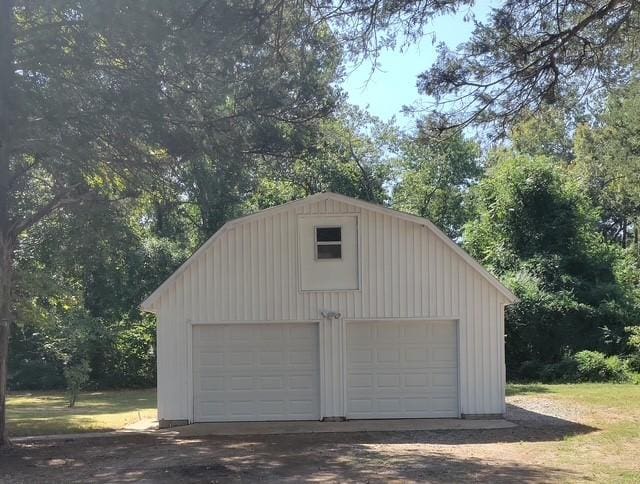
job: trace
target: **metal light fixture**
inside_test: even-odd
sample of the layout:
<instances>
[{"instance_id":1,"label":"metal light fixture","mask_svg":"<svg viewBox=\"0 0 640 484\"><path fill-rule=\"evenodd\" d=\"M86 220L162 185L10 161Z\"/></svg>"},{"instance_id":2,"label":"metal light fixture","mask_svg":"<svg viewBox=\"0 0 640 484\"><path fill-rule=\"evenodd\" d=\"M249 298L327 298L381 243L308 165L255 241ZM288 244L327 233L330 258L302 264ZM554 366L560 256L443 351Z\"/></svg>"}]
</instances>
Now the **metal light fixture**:
<instances>
[{"instance_id":1,"label":"metal light fixture","mask_svg":"<svg viewBox=\"0 0 640 484\"><path fill-rule=\"evenodd\" d=\"M341 317L341 313L334 311L322 310L320 313L323 318L328 319L338 319Z\"/></svg>"}]
</instances>

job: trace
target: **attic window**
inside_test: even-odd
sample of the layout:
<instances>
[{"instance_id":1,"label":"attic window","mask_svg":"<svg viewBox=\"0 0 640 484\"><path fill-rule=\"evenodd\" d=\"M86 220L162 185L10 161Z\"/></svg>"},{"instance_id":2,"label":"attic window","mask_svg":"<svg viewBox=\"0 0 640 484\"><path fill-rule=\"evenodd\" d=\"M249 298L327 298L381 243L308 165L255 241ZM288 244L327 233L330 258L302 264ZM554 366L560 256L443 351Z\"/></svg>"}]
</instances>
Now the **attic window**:
<instances>
[{"instance_id":1,"label":"attic window","mask_svg":"<svg viewBox=\"0 0 640 484\"><path fill-rule=\"evenodd\" d=\"M316 259L320 260L333 259L342 259L342 240L341 227L315 227L315 235Z\"/></svg>"}]
</instances>

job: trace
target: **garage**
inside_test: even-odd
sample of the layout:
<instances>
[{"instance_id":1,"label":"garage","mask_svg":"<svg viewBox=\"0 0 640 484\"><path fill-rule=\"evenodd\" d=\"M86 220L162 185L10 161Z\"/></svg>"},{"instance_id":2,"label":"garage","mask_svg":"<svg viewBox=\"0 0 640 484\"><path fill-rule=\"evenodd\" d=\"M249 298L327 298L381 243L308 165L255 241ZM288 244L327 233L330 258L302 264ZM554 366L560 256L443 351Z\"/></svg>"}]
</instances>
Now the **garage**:
<instances>
[{"instance_id":1,"label":"garage","mask_svg":"<svg viewBox=\"0 0 640 484\"><path fill-rule=\"evenodd\" d=\"M315 420L320 419L319 362L319 344L317 323L287 323L281 324L263 323L259 324L221 324L197 325L193 327L194 420L198 422L223 421Z\"/></svg>"},{"instance_id":2,"label":"garage","mask_svg":"<svg viewBox=\"0 0 640 484\"><path fill-rule=\"evenodd\" d=\"M365 419L386 418L415 418L456 417L460 415L458 397L457 329L455 321L357 321L347 323L346 352L347 418Z\"/></svg>"},{"instance_id":3,"label":"garage","mask_svg":"<svg viewBox=\"0 0 640 484\"><path fill-rule=\"evenodd\" d=\"M427 219L333 193L318 193L227 222L143 302L142 308L157 317L158 418L161 428L198 422L373 419L398 418L494 418L505 413L504 309L516 299L514 294Z\"/></svg>"}]
</instances>

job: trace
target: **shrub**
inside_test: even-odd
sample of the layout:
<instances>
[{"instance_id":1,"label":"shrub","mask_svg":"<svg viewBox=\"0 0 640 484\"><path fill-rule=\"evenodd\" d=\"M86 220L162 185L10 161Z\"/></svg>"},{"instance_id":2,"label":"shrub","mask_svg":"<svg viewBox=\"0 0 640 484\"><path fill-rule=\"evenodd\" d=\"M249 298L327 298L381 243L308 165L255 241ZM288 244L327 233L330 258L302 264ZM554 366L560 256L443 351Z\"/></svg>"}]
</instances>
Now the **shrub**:
<instances>
[{"instance_id":1,"label":"shrub","mask_svg":"<svg viewBox=\"0 0 640 484\"><path fill-rule=\"evenodd\" d=\"M79 392L88 382L91 369L87 360L82 360L79 364L67 366L64 370L64 376L67 383L67 387L69 400L69 407L71 408L75 406Z\"/></svg>"},{"instance_id":2,"label":"shrub","mask_svg":"<svg viewBox=\"0 0 640 484\"><path fill-rule=\"evenodd\" d=\"M8 383L10 390L47 390L60 389L65 387L65 382L62 370L59 365L51 361L42 359L36 360L23 359L9 368Z\"/></svg>"},{"instance_id":3,"label":"shrub","mask_svg":"<svg viewBox=\"0 0 640 484\"><path fill-rule=\"evenodd\" d=\"M572 357L564 357L560 362L548 364L543 366L540 373L540 380L547 383L558 382L569 382L576 381L577 363Z\"/></svg>"},{"instance_id":4,"label":"shrub","mask_svg":"<svg viewBox=\"0 0 640 484\"><path fill-rule=\"evenodd\" d=\"M519 367L516 374L516 378L526 381L534 381L539 379L542 371L545 365L544 365L538 361L532 360L527 360L522 363Z\"/></svg>"},{"instance_id":5,"label":"shrub","mask_svg":"<svg viewBox=\"0 0 640 484\"><path fill-rule=\"evenodd\" d=\"M627 343L628 346L631 351L626 361L627 367L630 371L636 372L640 373L640 326L631 326L624 329L629 335Z\"/></svg>"},{"instance_id":6,"label":"shrub","mask_svg":"<svg viewBox=\"0 0 640 484\"><path fill-rule=\"evenodd\" d=\"M638 353L630 356L625 360L626 366L628 370L636 373L640 373L640 353Z\"/></svg>"},{"instance_id":7,"label":"shrub","mask_svg":"<svg viewBox=\"0 0 640 484\"><path fill-rule=\"evenodd\" d=\"M585 350L577 353L572 357L576 363L576 380L582 382L596 382L615 381L620 382L628 380L629 376L622 360L617 356L606 356L602 353L594 351Z\"/></svg>"}]
</instances>

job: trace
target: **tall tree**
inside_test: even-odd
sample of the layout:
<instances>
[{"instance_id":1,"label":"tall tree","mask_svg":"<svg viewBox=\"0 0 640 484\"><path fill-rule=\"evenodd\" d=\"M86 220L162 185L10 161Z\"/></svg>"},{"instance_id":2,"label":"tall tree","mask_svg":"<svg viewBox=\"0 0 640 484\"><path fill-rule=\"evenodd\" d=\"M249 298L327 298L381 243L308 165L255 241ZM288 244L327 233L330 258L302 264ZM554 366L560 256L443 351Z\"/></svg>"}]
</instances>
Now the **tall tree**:
<instances>
[{"instance_id":1,"label":"tall tree","mask_svg":"<svg viewBox=\"0 0 640 484\"><path fill-rule=\"evenodd\" d=\"M464 228L464 247L487 266L512 288L520 300L508 308L506 322L507 365L510 376L540 378L539 374L524 374L527 367L560 361L567 353L586 349L610 352L620 351L620 341L624 340L624 326L638 324L638 302L633 300L631 286L625 284L617 269L625 263L620 248L605 241L597 229L597 210L588 198L579 180L568 171L565 164L542 156L532 156L505 150L494 154L491 169L473 191L475 216Z\"/></svg>"},{"instance_id":2,"label":"tall tree","mask_svg":"<svg viewBox=\"0 0 640 484\"><path fill-rule=\"evenodd\" d=\"M537 111L548 104L570 105L592 100L600 88L627 83L637 56L640 27L640 2L636 0L600 0L586 1L564 0L501 0L491 11L486 21L477 21L470 40L451 50L444 44L439 44L437 61L418 78L418 87L423 93L435 99L435 109L443 115L440 120L442 127L463 127L471 123L491 123L498 134L504 134L522 115ZM402 42L411 43L428 31L430 21L436 16L456 11L464 11L470 19L474 18L473 0L403 0L391 2L380 0L351 0L330 2L309 0L319 15L334 19L353 53L376 57L381 49Z\"/></svg>"},{"instance_id":3,"label":"tall tree","mask_svg":"<svg viewBox=\"0 0 640 484\"><path fill-rule=\"evenodd\" d=\"M398 181L393 190L393 207L428 218L452 238L460 238L463 225L467 222L469 214L466 200L469 189L479 178L483 170L481 163L479 146L472 141L465 139L461 133L455 133L450 136L440 136L427 128L423 128L417 137L408 136L401 142L397 173Z\"/></svg>"},{"instance_id":4,"label":"tall tree","mask_svg":"<svg viewBox=\"0 0 640 484\"><path fill-rule=\"evenodd\" d=\"M249 200L250 209L257 210L322 191L330 191L365 200L385 204L387 200L386 184L390 183L392 151L398 139L398 133L392 122L383 122L355 106L343 105L332 116L322 121L318 126L306 149L298 155L293 163L283 163L281 159L274 163L263 163L259 178L259 184Z\"/></svg>"},{"instance_id":5,"label":"tall tree","mask_svg":"<svg viewBox=\"0 0 640 484\"><path fill-rule=\"evenodd\" d=\"M0 446L7 442L7 431L4 423L6 419L5 407L7 376L9 332L10 328L13 258L16 242L16 236L12 230L9 210L10 158L10 150L9 143L13 115L11 103L13 92L13 47L14 43L12 19L12 2L8 0L3 0L0 4Z\"/></svg>"},{"instance_id":6,"label":"tall tree","mask_svg":"<svg viewBox=\"0 0 640 484\"><path fill-rule=\"evenodd\" d=\"M333 107L333 87L338 46L325 24L319 23L308 29L308 18L299 5L241 0L231 2L154 0L110 2L95 0L53 0L46 2L0 0L0 291L0 444L7 441L4 411L7 368L7 345L12 308L12 276L16 250L35 225L60 209L90 203L96 196L111 200L138 195L143 190L175 183L189 164L203 159L224 160L223 171L237 163L247 167L257 156L270 156L292 151L293 141L303 139L313 120L328 113Z\"/></svg>"},{"instance_id":7,"label":"tall tree","mask_svg":"<svg viewBox=\"0 0 640 484\"><path fill-rule=\"evenodd\" d=\"M601 231L607 238L618 242L624 247L635 246L635 251L640 257L640 82L636 81L627 87L612 91L609 95L606 108L597 118L595 125L591 126L584 124L578 127L575 138L576 159L572 170L584 183L591 198L601 210Z\"/></svg>"}]
</instances>

